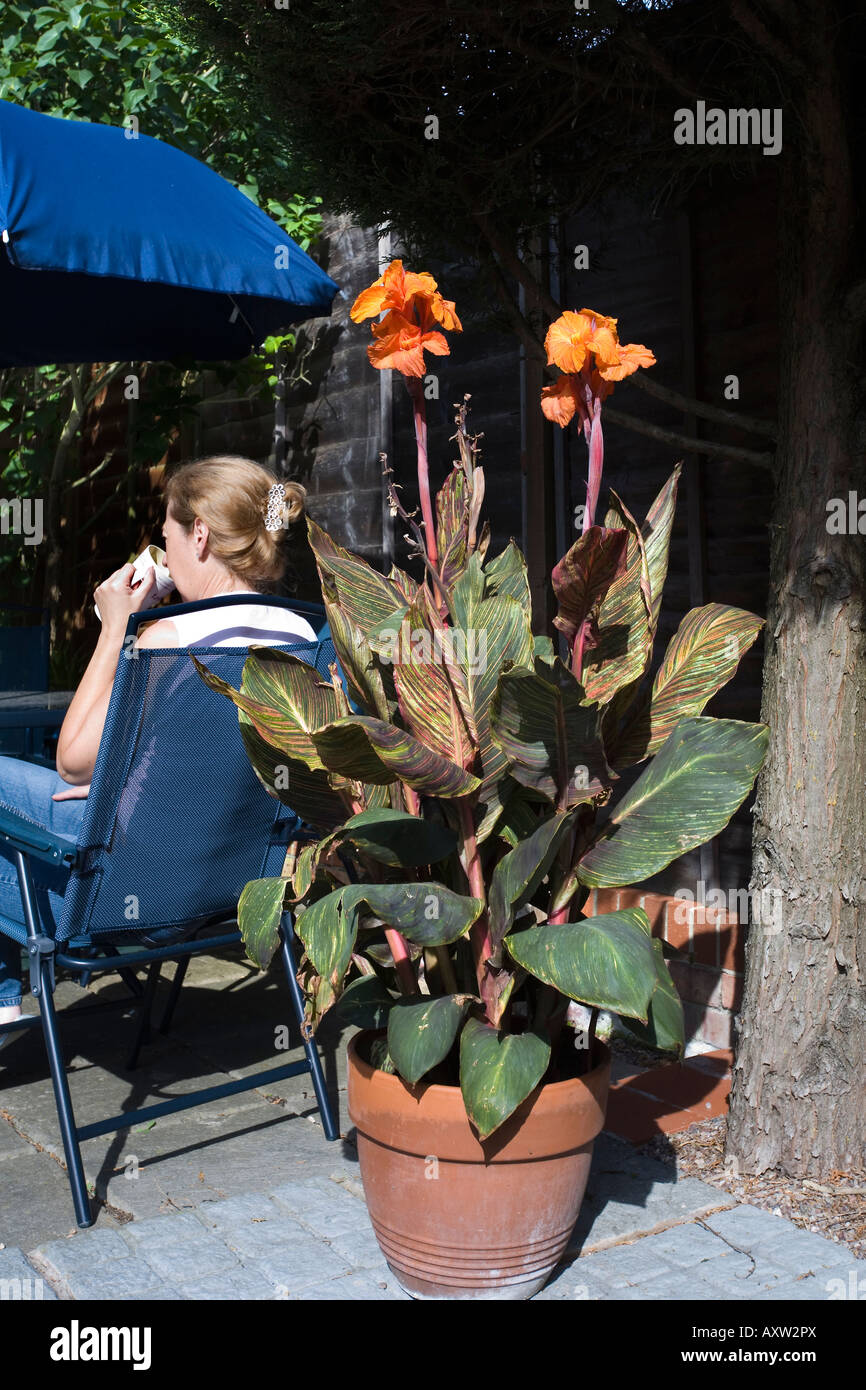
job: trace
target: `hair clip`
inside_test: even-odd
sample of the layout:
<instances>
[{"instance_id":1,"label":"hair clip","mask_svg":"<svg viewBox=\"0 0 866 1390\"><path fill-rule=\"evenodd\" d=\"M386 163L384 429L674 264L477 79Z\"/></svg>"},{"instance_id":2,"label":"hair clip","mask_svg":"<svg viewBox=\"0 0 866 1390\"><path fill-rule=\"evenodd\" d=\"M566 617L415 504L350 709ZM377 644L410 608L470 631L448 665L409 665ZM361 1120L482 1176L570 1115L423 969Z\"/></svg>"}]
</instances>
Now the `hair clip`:
<instances>
[{"instance_id":1,"label":"hair clip","mask_svg":"<svg viewBox=\"0 0 866 1390\"><path fill-rule=\"evenodd\" d=\"M270 532L274 532L283 528L284 522L284 515L285 487L280 483L276 483L269 488L267 503L267 508L265 514L265 529Z\"/></svg>"}]
</instances>

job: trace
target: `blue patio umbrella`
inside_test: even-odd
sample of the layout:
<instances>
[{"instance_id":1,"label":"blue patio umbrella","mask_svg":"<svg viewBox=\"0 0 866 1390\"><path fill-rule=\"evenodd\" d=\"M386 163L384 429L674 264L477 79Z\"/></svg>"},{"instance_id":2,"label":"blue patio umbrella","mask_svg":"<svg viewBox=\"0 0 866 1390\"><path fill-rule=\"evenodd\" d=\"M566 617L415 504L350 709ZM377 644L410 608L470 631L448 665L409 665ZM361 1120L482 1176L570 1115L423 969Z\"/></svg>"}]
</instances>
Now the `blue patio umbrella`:
<instances>
[{"instance_id":1,"label":"blue patio umbrella","mask_svg":"<svg viewBox=\"0 0 866 1390\"><path fill-rule=\"evenodd\" d=\"M206 360L236 359L246 355L265 338L305 318L328 314L338 286L255 204L206 165L158 140L128 129L55 118L0 100L0 367L123 360L156 361L188 356Z\"/></svg>"}]
</instances>

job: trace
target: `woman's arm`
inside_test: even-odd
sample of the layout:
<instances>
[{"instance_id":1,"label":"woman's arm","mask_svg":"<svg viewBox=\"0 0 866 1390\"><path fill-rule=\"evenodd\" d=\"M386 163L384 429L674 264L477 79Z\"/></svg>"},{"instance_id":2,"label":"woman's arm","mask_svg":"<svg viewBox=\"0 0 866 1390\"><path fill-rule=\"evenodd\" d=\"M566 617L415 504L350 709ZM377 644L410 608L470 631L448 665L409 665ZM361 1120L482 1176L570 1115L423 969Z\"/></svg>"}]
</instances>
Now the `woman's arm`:
<instances>
[{"instance_id":1,"label":"woman's arm","mask_svg":"<svg viewBox=\"0 0 866 1390\"><path fill-rule=\"evenodd\" d=\"M148 572L138 587L132 589L130 581L134 574L133 566L127 563L94 591L102 618L102 626L96 648L68 710L59 734L57 754L57 771L63 780L75 784L89 783L92 777L129 615L146 606L156 580L153 571Z\"/></svg>"}]
</instances>

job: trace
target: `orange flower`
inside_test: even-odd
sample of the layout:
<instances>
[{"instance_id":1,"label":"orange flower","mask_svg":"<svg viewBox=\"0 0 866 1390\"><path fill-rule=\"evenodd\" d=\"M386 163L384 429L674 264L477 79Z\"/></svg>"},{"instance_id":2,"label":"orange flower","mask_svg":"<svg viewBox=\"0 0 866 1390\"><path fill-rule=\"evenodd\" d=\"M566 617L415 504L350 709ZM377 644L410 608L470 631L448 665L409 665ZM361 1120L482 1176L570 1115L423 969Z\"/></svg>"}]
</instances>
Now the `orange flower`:
<instances>
[{"instance_id":1,"label":"orange flower","mask_svg":"<svg viewBox=\"0 0 866 1390\"><path fill-rule=\"evenodd\" d=\"M450 352L444 335L436 331L426 331L417 323L405 317L401 312L391 309L383 320L371 326L375 341L366 349L371 364L378 369L393 368L407 376L420 377L424 375L424 349L438 355L446 355Z\"/></svg>"},{"instance_id":2,"label":"orange flower","mask_svg":"<svg viewBox=\"0 0 866 1390\"><path fill-rule=\"evenodd\" d=\"M572 374L564 374L553 383L542 388L541 407L546 418L564 429L571 421L581 402L580 388L582 384L579 376Z\"/></svg>"},{"instance_id":3,"label":"orange flower","mask_svg":"<svg viewBox=\"0 0 866 1390\"><path fill-rule=\"evenodd\" d=\"M424 376L424 349L440 356L450 352L446 340L436 329L436 324L449 331L463 331L454 302L445 300L437 288L437 282L426 272L418 274L405 271L401 260L393 260L376 283L357 296L349 314L354 322L385 312L385 317L371 328L376 341L368 349L369 360L377 368L393 368L408 376Z\"/></svg>"},{"instance_id":4,"label":"orange flower","mask_svg":"<svg viewBox=\"0 0 866 1390\"><path fill-rule=\"evenodd\" d=\"M549 328L544 345L547 352L547 365L556 365L566 372L579 372L583 367L593 327L592 318L583 312L565 311Z\"/></svg>"},{"instance_id":5,"label":"orange flower","mask_svg":"<svg viewBox=\"0 0 866 1390\"><path fill-rule=\"evenodd\" d=\"M649 367L655 364L656 360L652 352L643 345L639 344L618 345L618 361L609 365L599 366L599 375L609 382L619 381L642 367Z\"/></svg>"},{"instance_id":6,"label":"orange flower","mask_svg":"<svg viewBox=\"0 0 866 1390\"><path fill-rule=\"evenodd\" d=\"M566 375L542 391L541 405L545 417L565 428L577 411L585 424L588 419L586 404L586 385L592 396L603 400L613 389L613 383L621 380L641 367L649 367L657 361L651 351L641 344L619 344L616 319L584 307L580 312L566 311L550 326L545 341L548 365L557 365Z\"/></svg>"}]
</instances>

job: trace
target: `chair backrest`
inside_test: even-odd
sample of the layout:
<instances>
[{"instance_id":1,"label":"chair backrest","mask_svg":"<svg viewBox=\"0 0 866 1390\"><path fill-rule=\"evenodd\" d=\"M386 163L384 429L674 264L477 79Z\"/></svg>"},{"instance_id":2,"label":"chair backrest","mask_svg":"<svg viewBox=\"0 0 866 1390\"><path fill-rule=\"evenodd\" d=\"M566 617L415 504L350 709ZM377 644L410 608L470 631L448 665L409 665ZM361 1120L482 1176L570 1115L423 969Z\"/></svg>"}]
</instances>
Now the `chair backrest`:
<instances>
[{"instance_id":1,"label":"chair backrest","mask_svg":"<svg viewBox=\"0 0 866 1390\"><path fill-rule=\"evenodd\" d=\"M241 889L249 880L280 874L287 843L301 824L291 810L266 793L247 759L234 704L201 681L187 649L136 649L129 635L142 620L229 602L225 599L156 610L132 620L121 657L78 841L81 864L71 873L56 938L159 928L206 920L234 912ZM195 655L218 676L238 688L249 649L245 647L195 647ZM318 669L326 677L336 654L329 639L279 645ZM301 604L262 595L260 602L299 611ZM325 613L315 605L303 605L316 627ZM243 604L257 601L243 594Z\"/></svg>"},{"instance_id":2,"label":"chair backrest","mask_svg":"<svg viewBox=\"0 0 866 1390\"><path fill-rule=\"evenodd\" d=\"M14 691L43 691L48 689L49 669L49 629L46 610L18 605L0 605L0 689ZM39 616L42 622L34 621Z\"/></svg>"}]
</instances>

